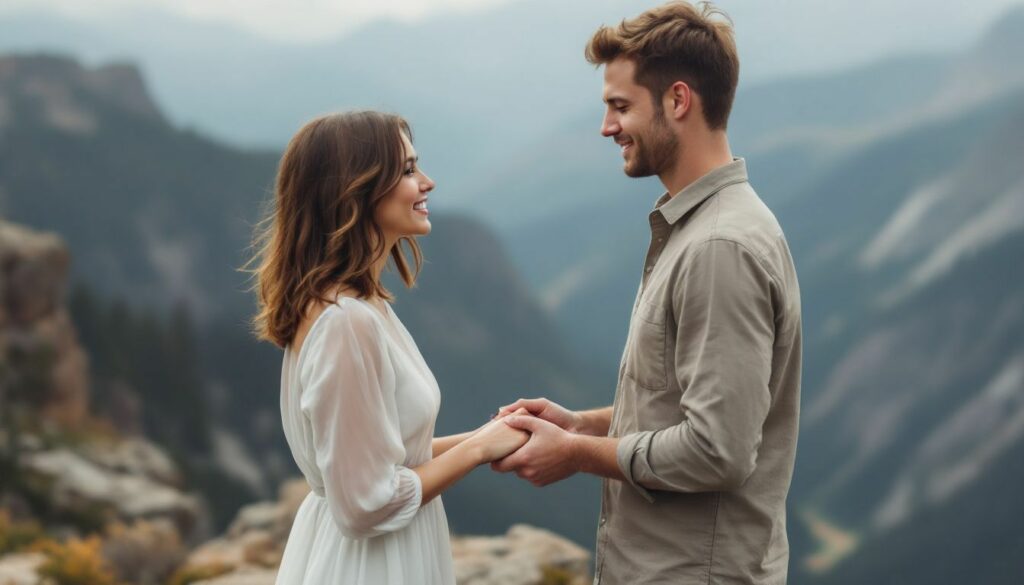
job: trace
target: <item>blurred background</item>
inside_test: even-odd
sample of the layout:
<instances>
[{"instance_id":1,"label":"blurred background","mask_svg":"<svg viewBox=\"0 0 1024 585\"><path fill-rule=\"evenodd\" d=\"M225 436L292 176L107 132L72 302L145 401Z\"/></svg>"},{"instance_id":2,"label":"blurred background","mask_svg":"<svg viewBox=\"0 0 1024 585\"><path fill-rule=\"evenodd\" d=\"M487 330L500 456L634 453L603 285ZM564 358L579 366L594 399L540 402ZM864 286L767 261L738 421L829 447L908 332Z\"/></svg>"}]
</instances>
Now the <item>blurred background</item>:
<instances>
[{"instance_id":1,"label":"blurred background","mask_svg":"<svg viewBox=\"0 0 1024 585\"><path fill-rule=\"evenodd\" d=\"M655 179L627 179L615 144L600 137L602 73L583 60L583 46L598 24L614 24L655 4L630 0L171 1L0 0L0 555L13 555L42 533L52 537L46 559L83 553L54 544L67 536L105 535L81 545L116 561L122 582L160 583L182 564L184 550L261 519L297 474L281 432L278 398L281 352L249 336L246 323L254 307L242 266L286 141L305 120L324 112L365 106L399 112L411 120L422 166L438 183L431 197L434 232L422 241L427 261L417 289L406 292L392 279L397 312L413 334L443 388L439 434L475 429L499 406L522 396L544 395L575 409L609 404L648 236L647 213L663 189ZM724 0L718 4L735 20L742 78L729 128L733 151L747 160L752 184L777 215L792 247L802 286L805 346L801 436L789 504L790 582L799 585L873 583L1021 583L1024 576L1024 253L1024 5L1005 0L940 5L922 0L837 2ZM514 523L528 523L592 551L599 503L599 480L581 476L543 490L482 468L443 496L454 533L502 534Z\"/></svg>"}]
</instances>

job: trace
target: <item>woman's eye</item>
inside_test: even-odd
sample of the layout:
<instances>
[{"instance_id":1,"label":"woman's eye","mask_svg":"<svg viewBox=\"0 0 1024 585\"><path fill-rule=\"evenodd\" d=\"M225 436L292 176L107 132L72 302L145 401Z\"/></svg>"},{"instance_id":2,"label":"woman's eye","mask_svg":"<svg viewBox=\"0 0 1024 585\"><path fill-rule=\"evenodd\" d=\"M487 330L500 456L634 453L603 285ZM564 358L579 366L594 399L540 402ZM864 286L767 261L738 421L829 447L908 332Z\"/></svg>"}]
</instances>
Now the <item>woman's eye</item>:
<instances>
[{"instance_id":1,"label":"woman's eye","mask_svg":"<svg viewBox=\"0 0 1024 585\"><path fill-rule=\"evenodd\" d=\"M411 175L415 173L415 168L413 167L408 167L407 169L406 167L404 174L407 175Z\"/></svg>"}]
</instances>

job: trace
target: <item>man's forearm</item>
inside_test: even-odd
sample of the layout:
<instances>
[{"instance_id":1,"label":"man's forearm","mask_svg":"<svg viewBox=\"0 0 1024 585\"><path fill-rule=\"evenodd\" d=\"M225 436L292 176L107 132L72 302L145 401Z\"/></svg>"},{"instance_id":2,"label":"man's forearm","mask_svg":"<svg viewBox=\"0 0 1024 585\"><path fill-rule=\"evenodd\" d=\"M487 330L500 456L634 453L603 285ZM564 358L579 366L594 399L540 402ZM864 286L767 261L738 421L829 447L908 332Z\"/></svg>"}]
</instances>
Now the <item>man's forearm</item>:
<instances>
[{"instance_id":1,"label":"man's forearm","mask_svg":"<svg viewBox=\"0 0 1024 585\"><path fill-rule=\"evenodd\" d=\"M578 434L573 436L573 456L575 460L575 466L578 471L610 479L623 481L626 479L619 467L617 457L618 438L593 436Z\"/></svg>"},{"instance_id":2,"label":"man's forearm","mask_svg":"<svg viewBox=\"0 0 1024 585\"><path fill-rule=\"evenodd\" d=\"M580 420L580 427L576 432L597 437L606 437L609 431L612 414L612 407L608 406L603 408L579 412Z\"/></svg>"}]
</instances>

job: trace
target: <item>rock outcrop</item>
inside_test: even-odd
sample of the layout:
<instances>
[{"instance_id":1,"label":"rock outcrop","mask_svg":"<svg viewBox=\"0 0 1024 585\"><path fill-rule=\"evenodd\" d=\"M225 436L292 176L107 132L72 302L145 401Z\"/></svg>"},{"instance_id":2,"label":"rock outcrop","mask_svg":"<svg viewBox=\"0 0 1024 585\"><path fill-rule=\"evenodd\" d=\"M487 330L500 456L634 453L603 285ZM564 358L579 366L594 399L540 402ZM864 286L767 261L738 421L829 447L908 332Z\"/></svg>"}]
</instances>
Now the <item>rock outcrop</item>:
<instances>
[{"instance_id":1,"label":"rock outcrop","mask_svg":"<svg viewBox=\"0 0 1024 585\"><path fill-rule=\"evenodd\" d=\"M85 353L78 344L68 311L62 301L69 264L69 254L61 240L55 235L35 232L14 224L0 220L0 372L3 376L0 399L13 399L15 394L22 394L20 398L34 406L42 417L64 429L75 429L85 421L88 411L88 368Z\"/></svg>"},{"instance_id":2,"label":"rock outcrop","mask_svg":"<svg viewBox=\"0 0 1024 585\"><path fill-rule=\"evenodd\" d=\"M114 467L100 465L68 447L27 453L21 462L21 473L31 476L33 485L45 486L47 499L54 510L74 515L87 511L104 525L116 521L129 522L142 519L165 518L171 520L185 538L189 537L197 527L202 509L195 497L183 493L174 487L138 473L121 471L125 467L115 460L108 459L106 463Z\"/></svg>"},{"instance_id":3,"label":"rock outcrop","mask_svg":"<svg viewBox=\"0 0 1024 585\"><path fill-rule=\"evenodd\" d=\"M549 531L523 524L511 526L506 535L489 537L479 536L453 537L452 545L457 581L460 585L520 585L549 584L582 585L590 583L590 553L577 545Z\"/></svg>"},{"instance_id":4,"label":"rock outcrop","mask_svg":"<svg viewBox=\"0 0 1024 585\"><path fill-rule=\"evenodd\" d=\"M37 570L45 560L45 556L39 553L17 553L0 557L0 584L7 585L38 585L39 577Z\"/></svg>"},{"instance_id":5,"label":"rock outcrop","mask_svg":"<svg viewBox=\"0 0 1024 585\"><path fill-rule=\"evenodd\" d=\"M0 467L0 584L37 583L36 571L60 540L91 535L102 537L102 548L97 550L121 582L142 585L161 583L185 559L187 543L206 534L206 514L198 498L185 492L184 474L164 450L143 438L122 436L113 424L90 413L88 361L76 335L64 298L70 257L60 238L0 220ZM16 527L36 526L32 537ZM46 540L50 549L32 548ZM87 546L73 550L92 554Z\"/></svg>"},{"instance_id":6,"label":"rock outcrop","mask_svg":"<svg viewBox=\"0 0 1024 585\"><path fill-rule=\"evenodd\" d=\"M534 585L551 584L582 585L590 582L590 553L577 545L546 530L520 524L512 527L504 536L456 536L451 540L457 581L460 585ZM191 554L185 565L199 569L206 567L231 567L230 571L208 580L200 581L196 585L273 584L292 522L298 509L309 490L305 480L299 479L284 483L278 501L253 504L242 509L225 535L203 545Z\"/></svg>"}]
</instances>

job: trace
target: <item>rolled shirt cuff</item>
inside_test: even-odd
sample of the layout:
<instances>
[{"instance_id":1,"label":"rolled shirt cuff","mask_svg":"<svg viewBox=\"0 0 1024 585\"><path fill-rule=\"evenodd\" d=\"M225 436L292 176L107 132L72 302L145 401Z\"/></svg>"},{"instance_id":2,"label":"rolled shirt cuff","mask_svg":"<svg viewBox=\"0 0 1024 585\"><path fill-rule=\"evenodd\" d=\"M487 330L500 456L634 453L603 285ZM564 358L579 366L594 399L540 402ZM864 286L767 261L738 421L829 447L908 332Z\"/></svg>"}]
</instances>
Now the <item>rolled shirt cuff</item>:
<instances>
[{"instance_id":1,"label":"rolled shirt cuff","mask_svg":"<svg viewBox=\"0 0 1024 585\"><path fill-rule=\"evenodd\" d=\"M616 453L618 465L627 482L649 503L653 503L655 499L649 490L639 484L635 478L638 474L634 473L634 469L641 470L647 467L647 457L654 434L651 430L626 435L620 438Z\"/></svg>"}]
</instances>

